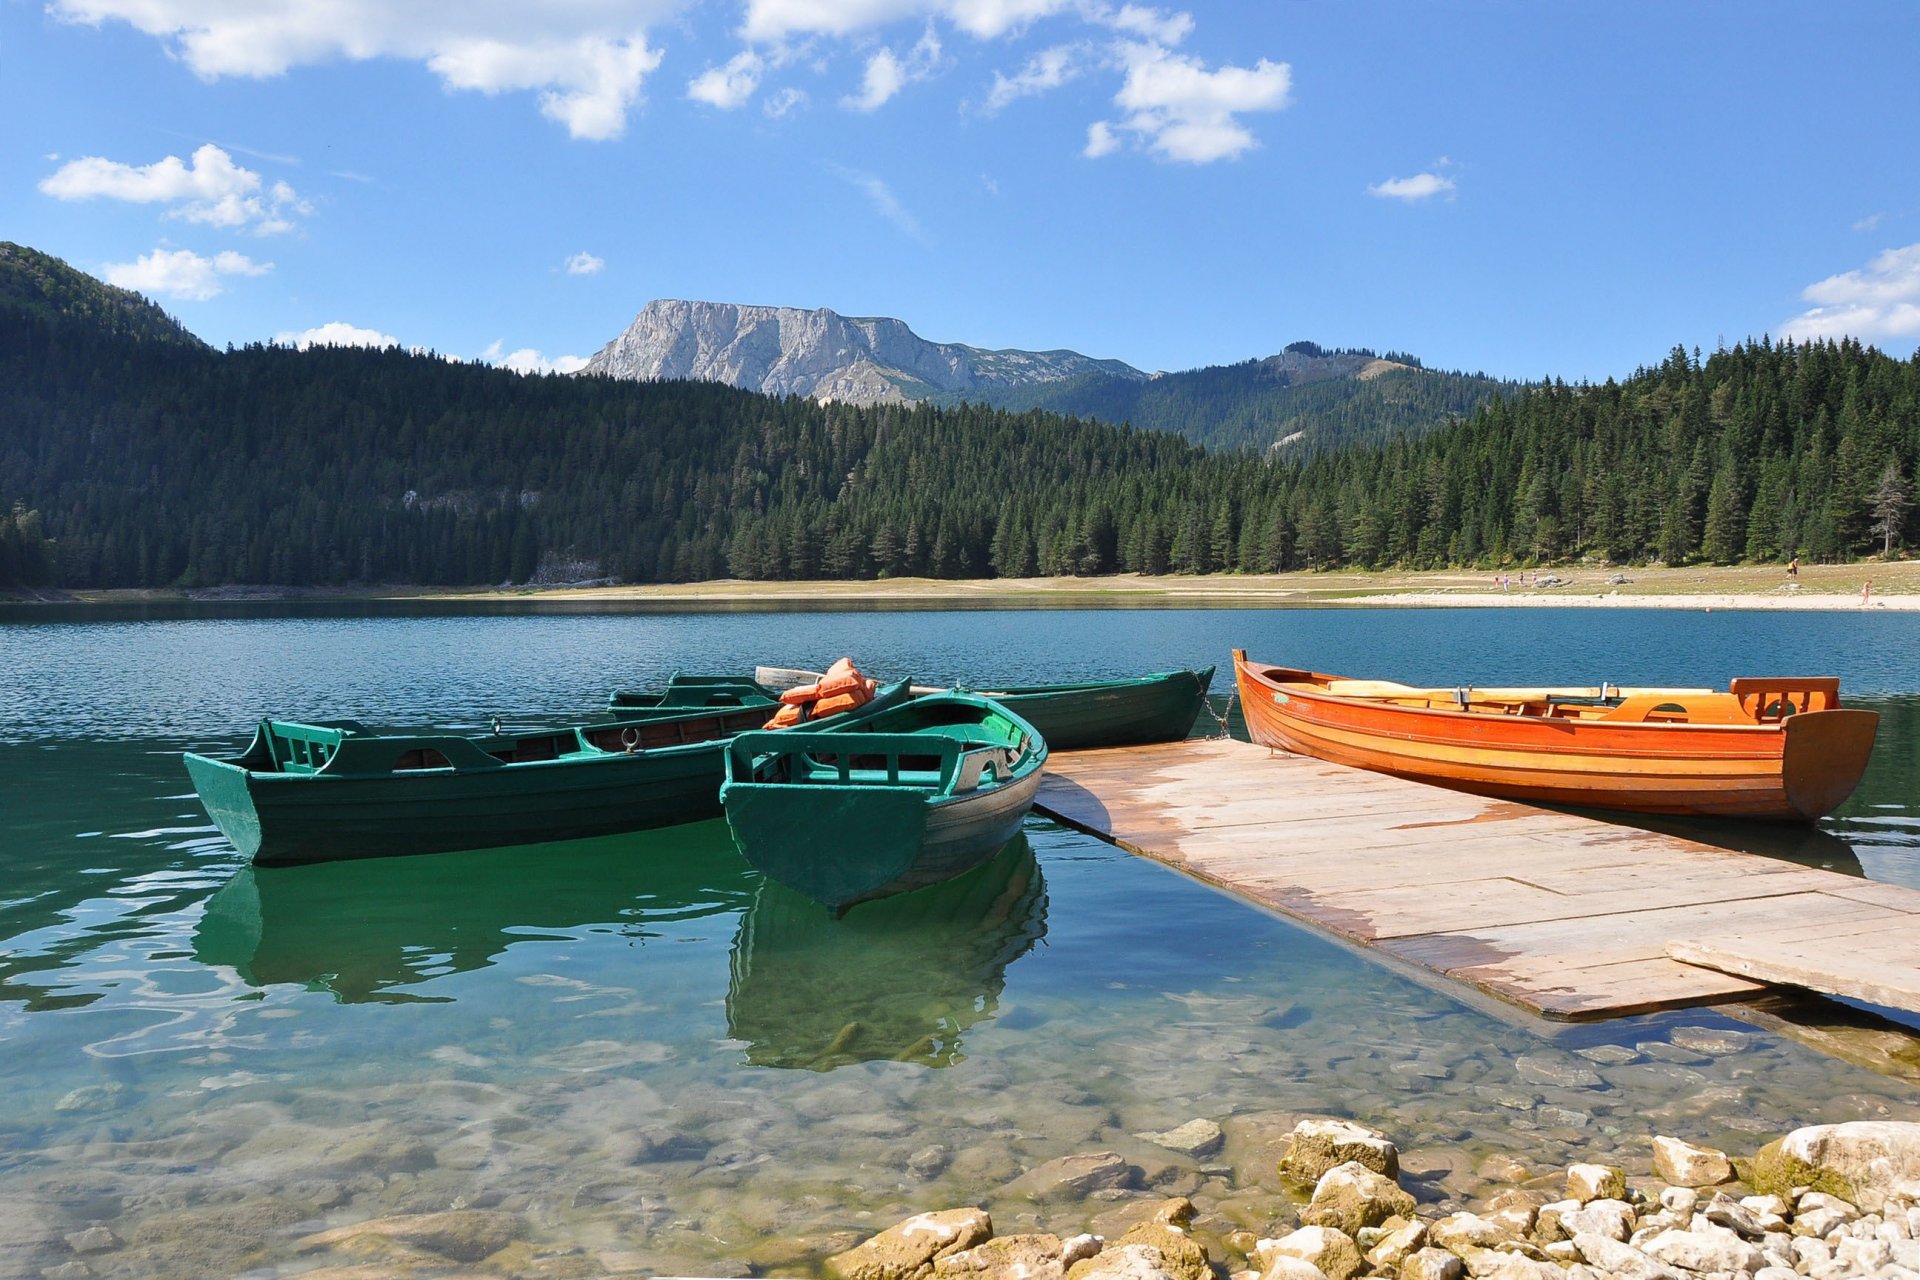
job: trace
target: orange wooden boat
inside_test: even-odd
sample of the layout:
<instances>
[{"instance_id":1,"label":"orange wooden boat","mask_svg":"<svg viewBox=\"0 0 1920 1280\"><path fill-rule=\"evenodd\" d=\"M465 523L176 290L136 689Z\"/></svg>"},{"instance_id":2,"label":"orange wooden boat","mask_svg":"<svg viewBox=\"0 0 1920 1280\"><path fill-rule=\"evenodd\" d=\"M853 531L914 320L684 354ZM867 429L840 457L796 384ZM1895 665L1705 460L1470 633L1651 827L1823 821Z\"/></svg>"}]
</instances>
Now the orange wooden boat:
<instances>
[{"instance_id":1,"label":"orange wooden boat","mask_svg":"<svg viewBox=\"0 0 1920 1280\"><path fill-rule=\"evenodd\" d=\"M1839 707L1838 678L1735 679L1727 690L1655 688L1419 688L1249 662L1243 649L1234 651L1236 685L1251 738L1262 745L1479 794L1529 801L1664 814L1702 815L1812 822L1849 797L1865 769L1877 731L1878 713Z\"/></svg>"}]
</instances>

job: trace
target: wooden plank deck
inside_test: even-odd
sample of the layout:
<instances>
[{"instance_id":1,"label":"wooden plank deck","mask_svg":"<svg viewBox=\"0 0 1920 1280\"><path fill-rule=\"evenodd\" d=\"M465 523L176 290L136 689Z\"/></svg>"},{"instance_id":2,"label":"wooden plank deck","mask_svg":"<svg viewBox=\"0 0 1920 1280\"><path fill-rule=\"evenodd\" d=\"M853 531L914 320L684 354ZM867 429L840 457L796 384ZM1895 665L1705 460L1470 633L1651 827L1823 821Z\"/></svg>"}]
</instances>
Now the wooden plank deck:
<instances>
[{"instance_id":1,"label":"wooden plank deck","mask_svg":"<svg viewBox=\"0 0 1920 1280\"><path fill-rule=\"evenodd\" d=\"M1228 740L1192 740L1159 746L1054 754L1035 804L1053 817L1301 920L1559 1020L1584 1020L1751 998L1775 980L1854 995L1852 988L1819 984L1820 977L1904 999L1895 1006L1920 1011L1920 893L1590 818L1460 793ZM1670 947L1724 943L1740 956L1760 955L1772 938L1791 939L1793 975L1705 967L1672 958Z\"/></svg>"}]
</instances>

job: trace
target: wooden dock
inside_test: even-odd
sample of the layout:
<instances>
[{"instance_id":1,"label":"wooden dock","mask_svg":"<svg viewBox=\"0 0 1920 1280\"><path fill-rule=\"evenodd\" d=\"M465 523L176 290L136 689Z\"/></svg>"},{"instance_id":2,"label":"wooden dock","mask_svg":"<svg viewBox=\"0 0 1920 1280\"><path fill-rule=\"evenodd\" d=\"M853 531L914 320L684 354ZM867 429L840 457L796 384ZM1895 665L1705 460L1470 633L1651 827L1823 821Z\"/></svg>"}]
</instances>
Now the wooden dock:
<instances>
[{"instance_id":1,"label":"wooden dock","mask_svg":"<svg viewBox=\"0 0 1920 1280\"><path fill-rule=\"evenodd\" d=\"M1571 814L1456 792L1229 740L1194 740L1159 746L1055 754L1036 806L1066 823L1325 930L1557 1019L1585 1020L1754 998L1776 981L1920 1011L1920 892Z\"/></svg>"}]
</instances>

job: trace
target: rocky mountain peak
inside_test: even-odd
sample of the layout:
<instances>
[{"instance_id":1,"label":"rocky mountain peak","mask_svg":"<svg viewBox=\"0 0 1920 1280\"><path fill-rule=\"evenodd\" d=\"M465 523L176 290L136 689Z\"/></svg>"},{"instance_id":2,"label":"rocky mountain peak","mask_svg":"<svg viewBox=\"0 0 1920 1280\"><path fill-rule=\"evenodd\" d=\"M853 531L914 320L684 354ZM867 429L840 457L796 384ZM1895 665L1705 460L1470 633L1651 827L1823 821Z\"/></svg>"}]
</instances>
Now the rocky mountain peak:
<instances>
[{"instance_id":1,"label":"rocky mountain peak","mask_svg":"<svg viewBox=\"0 0 1920 1280\"><path fill-rule=\"evenodd\" d=\"M1093 359L1072 351L995 350L926 341L898 319L843 316L834 311L679 300L650 301L624 332L593 356L583 372L636 380L683 379L720 382L773 395L803 395L819 400L867 404L910 402L943 393L963 393L1061 381L1094 372L1140 381L1147 375L1119 361Z\"/></svg>"}]
</instances>

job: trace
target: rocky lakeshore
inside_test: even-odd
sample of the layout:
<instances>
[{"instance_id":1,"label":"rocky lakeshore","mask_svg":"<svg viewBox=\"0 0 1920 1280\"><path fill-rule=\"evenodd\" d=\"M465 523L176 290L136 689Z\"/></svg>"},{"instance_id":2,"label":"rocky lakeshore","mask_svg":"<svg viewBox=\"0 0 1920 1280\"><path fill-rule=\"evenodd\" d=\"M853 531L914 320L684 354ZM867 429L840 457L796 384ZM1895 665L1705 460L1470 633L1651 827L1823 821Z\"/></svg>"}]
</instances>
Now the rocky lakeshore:
<instances>
[{"instance_id":1,"label":"rocky lakeshore","mask_svg":"<svg viewBox=\"0 0 1920 1280\"><path fill-rule=\"evenodd\" d=\"M1802 1128L1765 1147L1750 1161L1663 1135L1651 1138L1649 1171L1583 1162L1500 1192L1475 1211L1431 1214L1402 1183L1398 1149L1385 1134L1341 1119L1306 1119L1297 1124L1278 1163L1279 1174L1307 1195L1293 1230L1284 1218L1265 1236L1221 1213L1202 1214L1186 1196L1141 1202L1107 1216L1102 1229L1119 1231L1111 1241L1098 1232L995 1234L990 1214L974 1206L917 1215L823 1262L830 1280L1214 1280L1353 1280L1357 1277L1396 1277L1403 1280L1763 1280L1920 1277L1920 1124L1857 1122ZM1117 1185L1129 1167L1116 1153L1104 1152L1059 1161L1026 1177L1034 1193L1090 1184ZM1179 1148L1222 1136L1209 1122L1195 1121L1171 1133L1147 1136Z\"/></svg>"},{"instance_id":2,"label":"rocky lakeshore","mask_svg":"<svg viewBox=\"0 0 1920 1280\"><path fill-rule=\"evenodd\" d=\"M1303 1117L1262 1152L1263 1167L1240 1170L1215 1162L1228 1138L1220 1125L1198 1118L1169 1131L1143 1133L1128 1156L1106 1149L1057 1158L1023 1172L974 1204L916 1213L871 1236L849 1228L742 1240L735 1258L702 1274L825 1280L1620 1280L1840 1280L1851 1277L1920 1280L1920 1122L1859 1121L1804 1127L1743 1156L1654 1133L1637 1159L1536 1172L1510 1162L1511 1183L1465 1206L1428 1167L1408 1166L1390 1136L1345 1118ZM38 1235L40 1265L0 1273L63 1280L166 1274L298 1276L311 1280L571 1280L660 1273L662 1260L645 1249L645 1229L624 1240L598 1232L570 1239L554 1230L538 1199L428 1210L422 1198L380 1217L328 1226L325 1195L301 1210L287 1197L152 1215L115 1229L100 1224L62 1234L1 1209L1 1264L25 1232ZM1283 1189L1278 1200L1245 1190L1259 1183ZM922 1150L910 1160L936 1164L941 1153Z\"/></svg>"}]
</instances>

